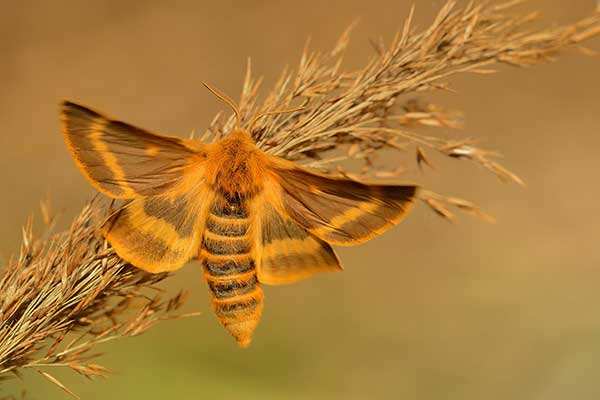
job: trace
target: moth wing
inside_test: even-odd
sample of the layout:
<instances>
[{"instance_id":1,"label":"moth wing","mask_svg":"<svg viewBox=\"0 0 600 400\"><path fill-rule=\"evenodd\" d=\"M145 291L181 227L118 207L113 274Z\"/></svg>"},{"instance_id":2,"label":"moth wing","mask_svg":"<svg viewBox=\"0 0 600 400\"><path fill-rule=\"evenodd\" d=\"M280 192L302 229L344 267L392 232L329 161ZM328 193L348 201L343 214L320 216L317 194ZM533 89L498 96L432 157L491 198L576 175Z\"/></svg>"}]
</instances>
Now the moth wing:
<instances>
[{"instance_id":1,"label":"moth wing","mask_svg":"<svg viewBox=\"0 0 600 400\"><path fill-rule=\"evenodd\" d=\"M192 168L202 162L206 157L204 150L206 146L196 141L152 133L120 121L114 120L83 106L64 101L61 115L64 136L68 147L78 166L88 180L101 192L113 198L129 199L157 195L163 193L176 184L187 169Z\"/></svg>"},{"instance_id":2,"label":"moth wing","mask_svg":"<svg viewBox=\"0 0 600 400\"><path fill-rule=\"evenodd\" d=\"M287 217L279 213L269 203L264 203L259 212L257 218L260 222L260 253L257 269L258 280L262 283L274 285L291 283L303 278L322 272L342 270L342 268L336 255L330 245L309 232Z\"/></svg>"},{"instance_id":3,"label":"moth wing","mask_svg":"<svg viewBox=\"0 0 600 400\"><path fill-rule=\"evenodd\" d=\"M272 157L270 178L272 183L271 200L276 206L301 226L319 238L331 244L347 246L362 243L382 233L399 222L407 213L413 204L418 187L414 185L396 185L368 184L346 179L327 176L309 171L290 162Z\"/></svg>"},{"instance_id":4,"label":"moth wing","mask_svg":"<svg viewBox=\"0 0 600 400\"><path fill-rule=\"evenodd\" d=\"M207 211L205 204L209 204L211 194L207 192L193 195L187 194L179 196L158 196L133 200L118 211L107 221L103 228L104 235L120 257L137 267L153 273L174 270L179 268L195 255L199 248Z\"/></svg>"}]
</instances>

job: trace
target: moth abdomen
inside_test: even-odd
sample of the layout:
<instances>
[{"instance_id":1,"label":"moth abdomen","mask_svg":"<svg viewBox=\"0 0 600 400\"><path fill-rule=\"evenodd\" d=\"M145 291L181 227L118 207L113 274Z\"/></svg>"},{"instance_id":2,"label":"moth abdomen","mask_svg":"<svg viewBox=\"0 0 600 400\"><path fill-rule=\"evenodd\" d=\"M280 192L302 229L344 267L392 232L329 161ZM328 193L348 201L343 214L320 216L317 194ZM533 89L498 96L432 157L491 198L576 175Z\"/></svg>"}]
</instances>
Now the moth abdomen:
<instances>
[{"instance_id":1,"label":"moth abdomen","mask_svg":"<svg viewBox=\"0 0 600 400\"><path fill-rule=\"evenodd\" d=\"M246 218L239 218L235 219L218 217L211 213L208 217L206 223L206 230L211 233L223 236L233 237L238 236L243 236L247 234L249 226L249 220Z\"/></svg>"},{"instance_id":2,"label":"moth abdomen","mask_svg":"<svg viewBox=\"0 0 600 400\"><path fill-rule=\"evenodd\" d=\"M251 274L247 279L243 279L239 278L235 279L212 279L207 277L208 284L211 291L217 299L221 300L234 298L250 294L258 288L258 281L255 274Z\"/></svg>"},{"instance_id":3,"label":"moth abdomen","mask_svg":"<svg viewBox=\"0 0 600 400\"><path fill-rule=\"evenodd\" d=\"M204 273L212 298L212 306L217 316L223 325L243 348L249 344L254 330L259 320L262 309L263 292L256 274L255 263L252 253L253 247L253 241L249 231L250 222L246 199L237 194L229 195L222 194L210 209L205 228L200 253L200 259L204 269Z\"/></svg>"},{"instance_id":4,"label":"moth abdomen","mask_svg":"<svg viewBox=\"0 0 600 400\"><path fill-rule=\"evenodd\" d=\"M249 253L251 249L251 242L249 238L245 236L231 236L233 237L218 235L209 231L205 232L204 243L204 249L209 253L213 255L240 255Z\"/></svg>"},{"instance_id":5,"label":"moth abdomen","mask_svg":"<svg viewBox=\"0 0 600 400\"><path fill-rule=\"evenodd\" d=\"M223 259L212 257L207 257L203 257L203 264L206 271L204 272L214 277L225 277L233 275L237 275L247 273L255 269L254 261L247 255L240 258L233 259L230 257Z\"/></svg>"},{"instance_id":6,"label":"moth abdomen","mask_svg":"<svg viewBox=\"0 0 600 400\"><path fill-rule=\"evenodd\" d=\"M253 333L259 321L263 306L263 291L258 285L256 292L249 296L238 297L223 301L213 298L212 304L214 312L228 332L233 336L241 347L247 347L251 342Z\"/></svg>"},{"instance_id":7,"label":"moth abdomen","mask_svg":"<svg viewBox=\"0 0 600 400\"><path fill-rule=\"evenodd\" d=\"M226 327L239 324L243 322L255 321L254 314L259 307L262 308L262 297L254 296L240 299L238 298L232 301L215 302L215 310L216 312L224 323ZM252 318L242 318L245 316L249 316Z\"/></svg>"},{"instance_id":8,"label":"moth abdomen","mask_svg":"<svg viewBox=\"0 0 600 400\"><path fill-rule=\"evenodd\" d=\"M257 277L254 261L250 254L234 255L215 255L208 252L204 246L199 255L204 269L204 275L207 282L212 299L212 308L223 325L242 347L246 347L250 342L261 315L263 304L263 292Z\"/></svg>"}]
</instances>

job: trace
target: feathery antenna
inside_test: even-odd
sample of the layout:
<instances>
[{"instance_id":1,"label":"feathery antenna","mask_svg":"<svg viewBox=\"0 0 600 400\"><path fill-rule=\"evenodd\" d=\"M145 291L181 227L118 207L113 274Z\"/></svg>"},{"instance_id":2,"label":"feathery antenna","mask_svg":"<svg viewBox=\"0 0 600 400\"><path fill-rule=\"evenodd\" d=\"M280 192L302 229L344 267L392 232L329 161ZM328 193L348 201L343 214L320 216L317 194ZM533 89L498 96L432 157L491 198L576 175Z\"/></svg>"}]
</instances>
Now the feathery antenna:
<instances>
[{"instance_id":1,"label":"feathery antenna","mask_svg":"<svg viewBox=\"0 0 600 400\"><path fill-rule=\"evenodd\" d=\"M238 107L235 103L229 96L215 88L212 87L202 80L202 84L211 92L217 97L219 98L229 105L233 110L236 116L237 122L237 128L241 130L241 116L240 111Z\"/></svg>"}]
</instances>

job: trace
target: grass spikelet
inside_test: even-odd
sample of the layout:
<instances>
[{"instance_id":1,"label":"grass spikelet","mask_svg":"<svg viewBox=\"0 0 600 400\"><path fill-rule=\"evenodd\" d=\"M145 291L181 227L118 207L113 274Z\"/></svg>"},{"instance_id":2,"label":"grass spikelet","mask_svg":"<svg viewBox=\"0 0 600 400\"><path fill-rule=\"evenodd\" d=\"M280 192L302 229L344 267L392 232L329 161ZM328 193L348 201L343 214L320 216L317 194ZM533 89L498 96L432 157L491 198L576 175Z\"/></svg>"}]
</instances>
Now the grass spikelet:
<instances>
[{"instance_id":1,"label":"grass spikelet","mask_svg":"<svg viewBox=\"0 0 600 400\"><path fill-rule=\"evenodd\" d=\"M75 397L73 393L43 368L65 367L87 377L105 376L111 371L91 361L101 354L95 352L98 345L120 338L139 335L161 320L191 315L178 315L177 311L185 299L185 292L164 300L156 284L166 278L167 274L148 274L128 264L119 258L101 235L99 229L106 215L99 203L93 202L86 206L67 231L35 237L29 222L23 230L22 246L19 256L8 263L0 280L0 377L8 377L24 369L32 368L40 372L44 377ZM44 214L50 222L48 206L43 204ZM159 292L150 298L148 291Z\"/></svg>"}]
</instances>

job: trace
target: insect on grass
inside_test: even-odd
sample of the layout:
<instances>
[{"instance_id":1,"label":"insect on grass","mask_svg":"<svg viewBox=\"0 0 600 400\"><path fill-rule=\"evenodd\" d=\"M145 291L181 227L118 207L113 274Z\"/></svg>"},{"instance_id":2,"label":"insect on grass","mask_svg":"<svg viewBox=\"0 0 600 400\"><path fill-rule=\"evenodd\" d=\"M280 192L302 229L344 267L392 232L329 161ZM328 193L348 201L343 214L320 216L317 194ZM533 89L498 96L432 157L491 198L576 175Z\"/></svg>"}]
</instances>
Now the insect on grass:
<instances>
[{"instance_id":1,"label":"insect on grass","mask_svg":"<svg viewBox=\"0 0 600 400\"><path fill-rule=\"evenodd\" d=\"M128 200L105 224L103 232L120 257L137 267L153 273L176 270L197 254L204 270L204 275L211 293L213 309L220 321L241 346L248 347L264 306L262 284L287 284L320 272L341 270L341 264L330 245L350 246L364 242L382 233L400 221L412 206L417 189L415 185L389 185L364 183L317 173L282 158L267 154L257 147L252 137L252 127L258 116L244 129L241 125L240 113L231 99L213 89L208 88L231 105L238 117L238 125L221 140L210 144L195 140L155 134L113 119L74 103L64 102L62 112L63 130L67 144L81 171L96 189L112 198Z\"/></svg>"}]
</instances>

